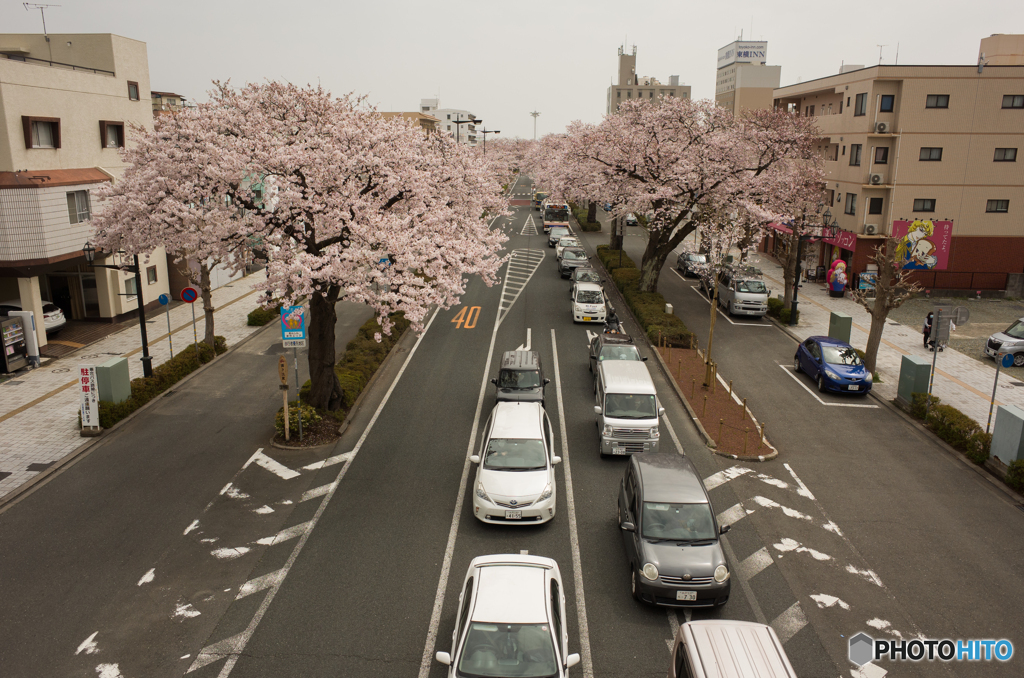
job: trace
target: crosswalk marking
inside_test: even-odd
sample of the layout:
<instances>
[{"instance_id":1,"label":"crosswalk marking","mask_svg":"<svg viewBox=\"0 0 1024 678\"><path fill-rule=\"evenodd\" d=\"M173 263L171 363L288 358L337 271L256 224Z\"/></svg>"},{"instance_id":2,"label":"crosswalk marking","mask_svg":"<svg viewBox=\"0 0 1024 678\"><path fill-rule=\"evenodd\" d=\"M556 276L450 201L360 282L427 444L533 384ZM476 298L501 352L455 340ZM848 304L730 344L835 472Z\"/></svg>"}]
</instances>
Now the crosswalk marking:
<instances>
[{"instance_id":1,"label":"crosswalk marking","mask_svg":"<svg viewBox=\"0 0 1024 678\"><path fill-rule=\"evenodd\" d=\"M737 503L737 504L717 515L717 520L720 525L734 525L740 520L746 516L747 512L741 503Z\"/></svg>"},{"instance_id":2,"label":"crosswalk marking","mask_svg":"<svg viewBox=\"0 0 1024 678\"><path fill-rule=\"evenodd\" d=\"M745 580L748 581L772 564L774 561L766 547L763 547L752 554L745 559L738 565L737 570L738 575Z\"/></svg>"},{"instance_id":3,"label":"crosswalk marking","mask_svg":"<svg viewBox=\"0 0 1024 678\"><path fill-rule=\"evenodd\" d=\"M750 468L737 466L732 467L718 472L706 478L704 482L706 489L710 490L746 473L752 472Z\"/></svg>"},{"instance_id":4,"label":"crosswalk marking","mask_svg":"<svg viewBox=\"0 0 1024 678\"><path fill-rule=\"evenodd\" d=\"M236 596L236 601L252 594L269 588L276 585L281 582L284 576L284 570L280 569L247 581L243 584Z\"/></svg>"},{"instance_id":5,"label":"crosswalk marking","mask_svg":"<svg viewBox=\"0 0 1024 678\"><path fill-rule=\"evenodd\" d=\"M774 619L770 624L779 637L782 643L786 643L808 623L807 619L798 601L789 608Z\"/></svg>"},{"instance_id":6,"label":"crosswalk marking","mask_svg":"<svg viewBox=\"0 0 1024 678\"><path fill-rule=\"evenodd\" d=\"M285 529L273 536L260 539L256 542L262 545L269 545L278 544L298 537L304 534L311 527L311 521L306 522Z\"/></svg>"}]
</instances>

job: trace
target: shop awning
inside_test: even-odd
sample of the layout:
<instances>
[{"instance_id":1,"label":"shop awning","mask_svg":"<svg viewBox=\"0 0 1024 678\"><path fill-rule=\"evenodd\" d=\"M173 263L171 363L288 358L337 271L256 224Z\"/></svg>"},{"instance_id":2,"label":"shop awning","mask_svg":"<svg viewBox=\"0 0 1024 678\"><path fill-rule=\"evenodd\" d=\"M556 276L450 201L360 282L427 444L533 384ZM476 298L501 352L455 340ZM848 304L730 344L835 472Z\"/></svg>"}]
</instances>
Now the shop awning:
<instances>
[{"instance_id":1,"label":"shop awning","mask_svg":"<svg viewBox=\"0 0 1024 678\"><path fill-rule=\"evenodd\" d=\"M790 234L792 233L792 229L784 225L773 222L769 222L769 227L784 233Z\"/></svg>"},{"instance_id":2,"label":"shop awning","mask_svg":"<svg viewBox=\"0 0 1024 678\"><path fill-rule=\"evenodd\" d=\"M850 231L843 230L839 230L835 238L829 238L824 240L825 243L831 244L852 252L856 250L857 234Z\"/></svg>"}]
</instances>

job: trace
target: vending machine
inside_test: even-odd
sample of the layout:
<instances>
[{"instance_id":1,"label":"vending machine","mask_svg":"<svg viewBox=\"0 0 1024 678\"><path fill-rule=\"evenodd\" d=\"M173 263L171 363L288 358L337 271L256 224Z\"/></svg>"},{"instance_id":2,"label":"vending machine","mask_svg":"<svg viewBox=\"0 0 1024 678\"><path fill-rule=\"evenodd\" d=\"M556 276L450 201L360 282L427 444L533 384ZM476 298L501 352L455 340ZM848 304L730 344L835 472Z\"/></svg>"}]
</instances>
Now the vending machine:
<instances>
[{"instance_id":1,"label":"vending machine","mask_svg":"<svg viewBox=\"0 0 1024 678\"><path fill-rule=\"evenodd\" d=\"M0 365L5 373L11 373L28 366L26 337L22 318L15 317L0 318L0 342L2 346L3 361Z\"/></svg>"}]
</instances>

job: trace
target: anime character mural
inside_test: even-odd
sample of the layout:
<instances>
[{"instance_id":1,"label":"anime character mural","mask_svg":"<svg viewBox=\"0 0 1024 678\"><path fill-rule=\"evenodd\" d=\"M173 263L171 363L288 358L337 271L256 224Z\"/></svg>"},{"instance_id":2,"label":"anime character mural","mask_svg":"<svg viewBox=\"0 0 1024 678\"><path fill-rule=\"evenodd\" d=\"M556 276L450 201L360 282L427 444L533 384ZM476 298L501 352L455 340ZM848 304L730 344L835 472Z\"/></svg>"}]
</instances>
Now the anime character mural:
<instances>
[{"instance_id":1,"label":"anime character mural","mask_svg":"<svg viewBox=\"0 0 1024 678\"><path fill-rule=\"evenodd\" d=\"M951 221L939 222L918 219L913 222L899 221L893 223L893 236L899 239L896 251L897 260L903 263L903 268L911 270L924 270L945 269L951 238Z\"/></svg>"}]
</instances>

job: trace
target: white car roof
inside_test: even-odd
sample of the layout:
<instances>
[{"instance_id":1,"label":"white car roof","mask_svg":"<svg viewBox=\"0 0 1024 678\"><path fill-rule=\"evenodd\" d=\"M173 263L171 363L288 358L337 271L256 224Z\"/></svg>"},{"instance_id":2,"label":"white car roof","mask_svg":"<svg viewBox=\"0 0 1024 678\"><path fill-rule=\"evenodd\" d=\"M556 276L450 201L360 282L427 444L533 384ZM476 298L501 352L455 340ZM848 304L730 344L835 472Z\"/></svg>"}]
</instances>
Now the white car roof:
<instances>
[{"instance_id":1,"label":"white car roof","mask_svg":"<svg viewBox=\"0 0 1024 678\"><path fill-rule=\"evenodd\" d=\"M484 564L477 569L477 600L470 620L478 622L521 624L548 623L546 604L547 595L546 576L549 568L544 565L525 562L514 563Z\"/></svg>"},{"instance_id":2,"label":"white car roof","mask_svg":"<svg viewBox=\"0 0 1024 678\"><path fill-rule=\"evenodd\" d=\"M713 678L743 678L747 676L763 676L767 678L793 678L795 674L778 638L770 626L749 622L722 620L703 620L685 624L679 635L691 634L693 644L704 670L703 675Z\"/></svg>"},{"instance_id":3,"label":"white car roof","mask_svg":"<svg viewBox=\"0 0 1024 678\"><path fill-rule=\"evenodd\" d=\"M600 284L596 283L588 282L576 282L576 291L590 291L603 292L603 288Z\"/></svg>"},{"instance_id":4,"label":"white car roof","mask_svg":"<svg viewBox=\"0 0 1024 678\"><path fill-rule=\"evenodd\" d=\"M644 394L656 394L655 388L646 364L642 362L617 360L600 362L600 368L603 373L603 385L606 393Z\"/></svg>"},{"instance_id":5,"label":"white car roof","mask_svg":"<svg viewBox=\"0 0 1024 678\"><path fill-rule=\"evenodd\" d=\"M495 406L493 427L490 434L491 438L512 439L542 439L541 411L543 406L537 402L500 402Z\"/></svg>"}]
</instances>

